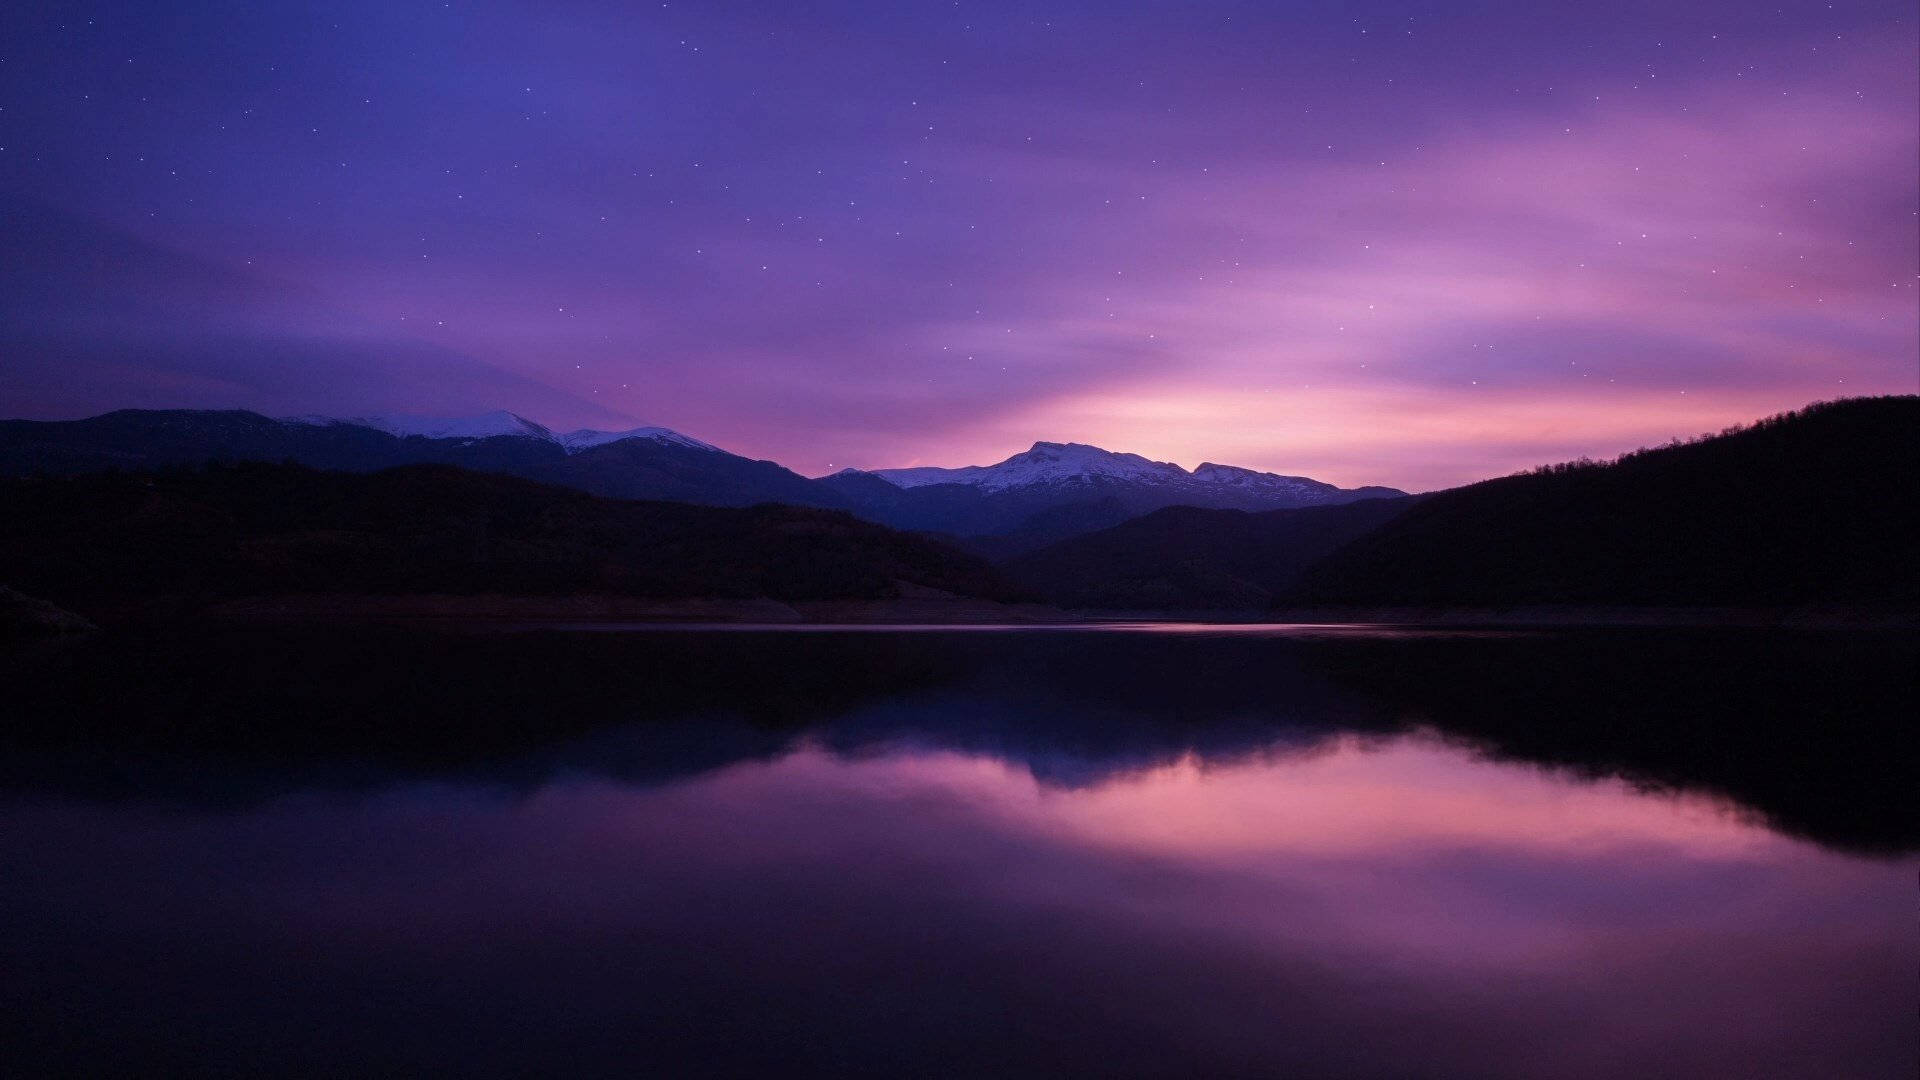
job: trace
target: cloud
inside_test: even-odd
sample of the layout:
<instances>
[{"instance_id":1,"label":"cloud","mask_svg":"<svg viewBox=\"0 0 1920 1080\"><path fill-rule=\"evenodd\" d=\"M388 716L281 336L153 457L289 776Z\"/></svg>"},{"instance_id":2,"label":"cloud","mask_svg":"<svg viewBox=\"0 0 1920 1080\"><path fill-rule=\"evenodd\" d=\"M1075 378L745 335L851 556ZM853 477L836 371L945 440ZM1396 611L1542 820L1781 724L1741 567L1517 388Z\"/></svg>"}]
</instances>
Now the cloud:
<instances>
[{"instance_id":1,"label":"cloud","mask_svg":"<svg viewBox=\"0 0 1920 1080\"><path fill-rule=\"evenodd\" d=\"M1016 328L1030 349L1069 351L1091 339L1083 312L1111 308L1099 330L1151 342L1158 364L1117 367L1067 393L1030 397L1014 416L975 416L953 434L983 460L1021 444L1024 432L1110 443L1181 462L1239 453L1247 464L1418 487L1455 483L1536 463L1545 455L1608 454L1707 429L1830 396L1914 390L1917 341L1910 163L1916 149L1910 104L1803 90L1761 96L1709 85L1682 111L1595 103L1542 120L1425 144L1417 155L1391 162L1234 161L1230 184L1188 174L1179 184L1115 172L1099 159L1014 157L1063 192L1103 184L1155 189L1134 237L1159 239L1153 271L1069 307L1069 299Z\"/></svg>"},{"instance_id":2,"label":"cloud","mask_svg":"<svg viewBox=\"0 0 1920 1080\"><path fill-rule=\"evenodd\" d=\"M1184 462L1213 459L1354 481L1430 487L1537 463L1525 454L1602 454L1838 394L1915 389L1914 32L1891 7L1755 22L1741 9L1582 9L1468 10L1446 19L1329 19L1317 7L1170 13L1072 9L1039 21L851 6L796 19L785 9L496 12L449 39L447 12L375 12L311 43L290 76L310 93L288 102L252 62L312 36L306 19L267 14L216 35L187 22L102 24L113 46L63 37L0 75L18 84L16 182L147 245L118 277L70 254L92 245L34 241L1 278L17 338L103 353L91 386L59 385L50 361L0 377L18 408L91 410L203 391L232 402L355 399L360 410L519 408L555 425L660 422L795 468L996 460L1041 438L1095 441ZM145 35L188 80L116 58ZM1551 439L1497 431L1537 415L1554 417ZM84 84L115 92L82 109L58 95ZM1409 430L1454 433L1422 450L1403 444ZM158 341L154 371L129 352Z\"/></svg>"},{"instance_id":3,"label":"cloud","mask_svg":"<svg viewBox=\"0 0 1920 1080\"><path fill-rule=\"evenodd\" d=\"M505 401L532 412L592 413L596 406L527 376L436 345L378 332L332 306L312 289L197 256L43 204L17 199L0 204L0 240L31 257L11 262L0 280L0 393L10 416L68 418L118 408L248 408L275 414L336 411L346 414L403 406L423 411L472 412ZM617 422L626 418L602 409L599 415Z\"/></svg>"}]
</instances>

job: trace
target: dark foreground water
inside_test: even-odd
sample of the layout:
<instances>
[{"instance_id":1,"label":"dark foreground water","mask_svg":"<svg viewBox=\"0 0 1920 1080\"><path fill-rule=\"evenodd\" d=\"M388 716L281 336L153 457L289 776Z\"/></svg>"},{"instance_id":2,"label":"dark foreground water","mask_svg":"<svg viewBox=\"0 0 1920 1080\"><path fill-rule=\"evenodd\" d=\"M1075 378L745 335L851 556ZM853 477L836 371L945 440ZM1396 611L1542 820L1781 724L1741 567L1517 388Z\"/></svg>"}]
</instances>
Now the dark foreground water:
<instances>
[{"instance_id":1,"label":"dark foreground water","mask_svg":"<svg viewBox=\"0 0 1920 1080\"><path fill-rule=\"evenodd\" d=\"M662 1076L1914 1077L1916 1025L1915 641L1904 636L1629 631L1516 636L1274 632L432 633L358 629L122 635L0 656L0 1010L7 1075Z\"/></svg>"}]
</instances>

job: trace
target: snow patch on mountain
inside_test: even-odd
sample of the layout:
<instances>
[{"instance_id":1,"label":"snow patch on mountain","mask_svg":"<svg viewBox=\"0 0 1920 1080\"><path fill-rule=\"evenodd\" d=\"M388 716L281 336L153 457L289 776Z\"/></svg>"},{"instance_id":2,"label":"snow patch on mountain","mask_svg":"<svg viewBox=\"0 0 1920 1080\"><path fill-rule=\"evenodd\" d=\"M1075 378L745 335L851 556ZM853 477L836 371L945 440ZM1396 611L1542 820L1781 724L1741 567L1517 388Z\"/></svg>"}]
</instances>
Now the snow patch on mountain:
<instances>
[{"instance_id":1,"label":"snow patch on mountain","mask_svg":"<svg viewBox=\"0 0 1920 1080\"><path fill-rule=\"evenodd\" d=\"M1304 496L1337 492L1336 486L1308 478L1261 472L1240 467L1207 462L1197 466L1192 475L1196 481L1259 493L1287 494Z\"/></svg>"},{"instance_id":2,"label":"snow patch on mountain","mask_svg":"<svg viewBox=\"0 0 1920 1080\"><path fill-rule=\"evenodd\" d=\"M664 427L646 426L615 432L586 429L560 434L510 411L498 410L475 416L446 418L401 414L338 418L311 415L285 418L283 422L311 425L347 424L372 428L400 438L419 437L434 439L479 439L499 437L524 437L557 444L570 454L632 438L722 453L718 447Z\"/></svg>"},{"instance_id":3,"label":"snow patch on mountain","mask_svg":"<svg viewBox=\"0 0 1920 1080\"><path fill-rule=\"evenodd\" d=\"M436 417L408 414L392 414L353 418L344 421L377 429L400 438L419 437L434 439L475 439L508 436L529 437L552 441L554 437L550 429L504 409L487 413L464 417Z\"/></svg>"}]
</instances>

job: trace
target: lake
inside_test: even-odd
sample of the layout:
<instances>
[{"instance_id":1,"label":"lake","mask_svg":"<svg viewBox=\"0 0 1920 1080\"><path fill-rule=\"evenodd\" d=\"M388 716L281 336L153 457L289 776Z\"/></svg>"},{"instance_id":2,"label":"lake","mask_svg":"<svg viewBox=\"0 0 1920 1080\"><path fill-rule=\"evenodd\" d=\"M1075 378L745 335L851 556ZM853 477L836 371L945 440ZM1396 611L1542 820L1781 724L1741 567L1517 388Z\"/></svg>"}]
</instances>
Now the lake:
<instances>
[{"instance_id":1,"label":"lake","mask_svg":"<svg viewBox=\"0 0 1920 1080\"><path fill-rule=\"evenodd\" d=\"M1267 627L788 631L597 628L458 631L315 627L133 632L0 654L11 715L0 738L0 996L13 1075L1270 1077L1912 1077L1920 1066L1914 720L1920 645L1911 634L1652 630L1515 633Z\"/></svg>"}]
</instances>

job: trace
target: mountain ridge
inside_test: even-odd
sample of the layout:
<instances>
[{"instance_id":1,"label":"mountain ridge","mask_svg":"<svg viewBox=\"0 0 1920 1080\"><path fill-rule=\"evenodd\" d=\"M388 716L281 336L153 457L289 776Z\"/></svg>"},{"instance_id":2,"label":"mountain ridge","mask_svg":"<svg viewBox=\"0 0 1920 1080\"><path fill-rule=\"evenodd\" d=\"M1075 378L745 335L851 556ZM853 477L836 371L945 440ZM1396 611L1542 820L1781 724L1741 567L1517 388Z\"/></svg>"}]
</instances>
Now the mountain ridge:
<instances>
[{"instance_id":1,"label":"mountain ridge","mask_svg":"<svg viewBox=\"0 0 1920 1080\"><path fill-rule=\"evenodd\" d=\"M1079 444L1037 444L991 484L993 466L969 467L971 482L931 482L902 487L878 473L848 470L815 480L659 429L558 434L509 412L443 420L404 417L385 423L406 435L352 421L277 420L245 411L123 411L71 422L0 421L0 474L140 474L213 462L287 462L354 475L407 466L454 466L616 499L742 507L771 503L840 511L1000 562L1012 579L1056 602L1087 608L1391 607L1920 605L1919 553L1920 395L1827 401L1700 439L1630 453L1608 462L1575 461L1438 493L1392 497L1335 489L1343 501L1248 511L1238 498L1259 506L1269 475L1206 462L1194 471ZM1198 488L1224 492L1226 505L1194 505Z\"/></svg>"},{"instance_id":2,"label":"mountain ridge","mask_svg":"<svg viewBox=\"0 0 1920 1080\"><path fill-rule=\"evenodd\" d=\"M747 458L667 427L645 426L619 431L584 429L563 433L507 409L454 417L390 414L347 417L304 415L276 418L242 410L128 410L71 421L0 421L0 472L15 475L147 468L221 460L295 461L320 468L365 471L411 464L446 464L514 475L614 498L659 499L717 506L747 506L765 502L844 510L892 528L937 534L981 554L1001 558L1173 504L1261 510L1404 494L1388 488L1342 489L1313 480L1207 463L1191 473L1177 465L1078 443L1041 442L999 464L955 469L851 470L809 479L774 462ZM950 482L951 474L979 482Z\"/></svg>"},{"instance_id":3,"label":"mountain ridge","mask_svg":"<svg viewBox=\"0 0 1920 1080\"><path fill-rule=\"evenodd\" d=\"M1204 461L1191 472L1172 462L1155 461L1138 454L1111 450L1085 443L1036 441L1030 448L993 465L952 467L922 466L865 470L844 469L831 476L842 477L852 472L875 476L904 489L951 484L973 485L991 493L1036 484L1090 482L1104 479L1176 487L1194 485L1210 487L1217 485L1284 493L1304 505L1336 501L1350 492L1378 493L1382 497L1405 495L1405 491L1379 486L1345 489L1306 477L1280 474Z\"/></svg>"},{"instance_id":4,"label":"mountain ridge","mask_svg":"<svg viewBox=\"0 0 1920 1080\"><path fill-rule=\"evenodd\" d=\"M1009 575L1069 607L1121 609L1464 609L1664 607L1777 609L1829 605L1860 611L1920 608L1920 435L1920 395L1827 401L1697 439L1636 451L1607 462L1576 461L1421 496L1256 514L1196 508L1166 509L1042 547L1003 563Z\"/></svg>"},{"instance_id":5,"label":"mountain ridge","mask_svg":"<svg viewBox=\"0 0 1920 1080\"><path fill-rule=\"evenodd\" d=\"M747 506L770 503L844 510L850 508L835 493L777 465L736 455L667 428L643 427L615 433L588 429L562 434L504 409L468 417L435 418L404 415L350 418L311 416L275 418L244 410L120 410L74 421L0 421L0 473L64 475L106 469L142 469L220 461L294 461L318 468L363 472L408 465L439 464L507 474L568 487L609 498L658 499L714 506Z\"/></svg>"},{"instance_id":6,"label":"mountain ridge","mask_svg":"<svg viewBox=\"0 0 1920 1080\"><path fill-rule=\"evenodd\" d=\"M346 425L372 428L400 438L418 437L430 439L473 439L503 437L521 437L550 442L571 453L629 439L644 439L721 452L720 448L666 427L646 425L620 431L581 429L563 433L509 410L496 410L464 417L439 417L411 414L381 414L347 417L334 417L315 414L275 418L282 422L316 427Z\"/></svg>"},{"instance_id":7,"label":"mountain ridge","mask_svg":"<svg viewBox=\"0 0 1920 1080\"><path fill-rule=\"evenodd\" d=\"M965 547L998 560L1015 558L1059 541L1094 532L1170 506L1258 512L1403 497L1407 493L1384 486L1346 489L1314 480L1206 462L1191 472L1176 464L1085 444L1042 441L994 465L842 471L819 479L848 500L858 514L895 526L953 537Z\"/></svg>"}]
</instances>

